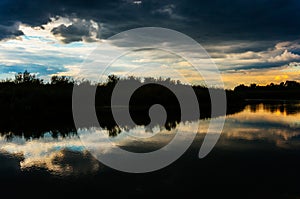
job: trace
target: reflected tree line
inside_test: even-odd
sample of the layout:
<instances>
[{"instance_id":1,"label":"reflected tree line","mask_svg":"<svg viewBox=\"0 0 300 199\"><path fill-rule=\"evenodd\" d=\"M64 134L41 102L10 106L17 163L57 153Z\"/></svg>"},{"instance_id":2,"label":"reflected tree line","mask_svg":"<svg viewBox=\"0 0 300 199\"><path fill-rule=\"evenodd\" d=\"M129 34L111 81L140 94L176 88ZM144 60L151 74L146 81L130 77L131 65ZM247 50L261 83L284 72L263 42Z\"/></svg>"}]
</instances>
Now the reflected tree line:
<instances>
[{"instance_id":1,"label":"reflected tree line","mask_svg":"<svg viewBox=\"0 0 300 199\"><path fill-rule=\"evenodd\" d=\"M279 100L281 101L275 100L267 100L262 103L262 101L260 100L248 100L247 103L251 112L255 112L254 113L258 111L262 108L262 109L271 113L276 113L281 112L279 113L289 115L298 114L300 110L299 101L293 101Z\"/></svg>"},{"instance_id":2,"label":"reflected tree line","mask_svg":"<svg viewBox=\"0 0 300 199\"><path fill-rule=\"evenodd\" d=\"M128 129L135 127L127 124L116 124L112 115L111 108L111 96L115 86L119 82L126 84L135 83L141 86L131 96L129 107L130 113L134 122L138 125L146 125L150 123L149 108L155 104L159 104L163 106L167 113L167 120L163 125L166 129L170 130L175 127L182 120L179 102L173 92L161 85L166 85L180 89L186 89L192 87L198 99L201 113L198 118L183 118L188 121L211 117L211 105L209 91L207 87L198 85L189 85L167 78L154 78L150 77L146 78L131 77L121 78L114 75L110 75L105 82L97 83L92 83L87 80L74 80L73 78L64 76L52 76L50 82L45 82L41 79L27 71L20 73L16 74L14 79L8 79L0 82L0 108L1 112L0 119L0 133L9 136L17 135L29 138L37 138L43 136L43 132L50 132L53 137L62 136L67 136L70 134L76 134L72 112L72 92L74 86L86 85L96 87L95 104L95 108L100 126L108 130L110 136L115 136L121 133L121 128ZM244 107L243 98L237 92L230 90L226 90L227 100L227 114L241 111ZM214 87L210 92L221 92L222 90ZM87 124L84 128L92 127L94 124Z\"/></svg>"}]
</instances>

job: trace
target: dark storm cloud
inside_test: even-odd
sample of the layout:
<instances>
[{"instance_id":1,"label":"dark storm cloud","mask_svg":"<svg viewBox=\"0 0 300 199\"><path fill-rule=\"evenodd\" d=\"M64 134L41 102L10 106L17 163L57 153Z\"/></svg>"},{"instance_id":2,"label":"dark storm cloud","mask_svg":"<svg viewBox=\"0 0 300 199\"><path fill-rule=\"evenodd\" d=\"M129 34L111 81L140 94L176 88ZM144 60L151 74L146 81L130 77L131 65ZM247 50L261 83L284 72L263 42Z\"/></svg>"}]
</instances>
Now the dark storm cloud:
<instances>
[{"instance_id":1,"label":"dark storm cloud","mask_svg":"<svg viewBox=\"0 0 300 199\"><path fill-rule=\"evenodd\" d=\"M268 62L259 62L252 64L247 64L242 66L234 67L233 67L229 69L224 69L221 71L229 71L227 72L234 71L238 71L242 70L245 71L256 69L264 69L279 68L283 66L289 65L290 61L281 61L279 62L274 62L276 63ZM300 59L298 60L299 62L300 60Z\"/></svg>"},{"instance_id":2,"label":"dark storm cloud","mask_svg":"<svg viewBox=\"0 0 300 199\"><path fill-rule=\"evenodd\" d=\"M250 41L236 40L238 41L232 40L234 41L219 42L216 46L214 42L212 44L208 44L204 43L203 47L207 50L208 53L212 53L210 55L214 58L222 58L226 57L226 54L231 53L242 53L249 52L249 51L258 53L259 52L266 51L266 50L274 48L274 47L277 43L277 41L267 41L269 40L263 41L264 40L256 41Z\"/></svg>"},{"instance_id":3,"label":"dark storm cloud","mask_svg":"<svg viewBox=\"0 0 300 199\"><path fill-rule=\"evenodd\" d=\"M178 10L179 14L184 14L185 17L191 19L191 23L196 27L199 25L207 28L206 32L212 34L215 32L214 36L219 37L217 36L239 39L279 39L299 36L299 32L298 27L300 23L299 20L300 14L299 10L300 6L300 2L296 0L257 0L245 1L241 0L223 1L219 0L213 1L205 1L189 0L188 3L185 1L179 1Z\"/></svg>"},{"instance_id":4,"label":"dark storm cloud","mask_svg":"<svg viewBox=\"0 0 300 199\"><path fill-rule=\"evenodd\" d=\"M164 1L152 0L148 1L144 0L141 4L134 3L134 1L126 0L111 1L111 0L98 1L94 0L88 1L71 0L63 1L48 0L44 1L30 0L26 1L16 0L3 0L0 6L0 25L10 26L18 21L24 23L34 26L45 24L51 16L75 16L82 19L91 20L107 24L107 29L102 33L102 37L107 37L118 32L132 28L144 26L158 26L175 29L191 36L201 42L207 42L211 43L215 42L235 40L270 40L274 41L283 40L292 40L299 37L300 15L300 1L296 0L254 0L250 1L238 0L229 1L221 0L205 0L201 1L197 0L189 0L185 1L177 0L173 1L169 0ZM66 36L71 37L70 42L74 39L67 28L61 27L60 33ZM2 32L0 38L3 38L7 36Z\"/></svg>"},{"instance_id":5,"label":"dark storm cloud","mask_svg":"<svg viewBox=\"0 0 300 199\"><path fill-rule=\"evenodd\" d=\"M264 62L260 62L262 63L257 63L245 65L237 67L234 67L233 71L238 71L242 70L247 71L245 70L260 69L265 69L281 67L284 65L290 63L284 62L270 63ZM228 70L232 70L232 68L230 69ZM225 70L227 69L223 70L223 71L227 71Z\"/></svg>"},{"instance_id":6,"label":"dark storm cloud","mask_svg":"<svg viewBox=\"0 0 300 199\"><path fill-rule=\"evenodd\" d=\"M23 35L23 32L19 30L19 26L20 25L16 24L9 26L1 25L0 23L0 40L5 39L13 39L21 35Z\"/></svg>"},{"instance_id":7,"label":"dark storm cloud","mask_svg":"<svg viewBox=\"0 0 300 199\"><path fill-rule=\"evenodd\" d=\"M77 19L73 21L71 25L67 26L63 24L57 27L52 29L51 31L54 35L58 35L64 38L61 40L65 43L69 43L77 41L81 41L83 40L87 42L95 42L100 35L99 28L98 24L92 21L89 21Z\"/></svg>"}]
</instances>

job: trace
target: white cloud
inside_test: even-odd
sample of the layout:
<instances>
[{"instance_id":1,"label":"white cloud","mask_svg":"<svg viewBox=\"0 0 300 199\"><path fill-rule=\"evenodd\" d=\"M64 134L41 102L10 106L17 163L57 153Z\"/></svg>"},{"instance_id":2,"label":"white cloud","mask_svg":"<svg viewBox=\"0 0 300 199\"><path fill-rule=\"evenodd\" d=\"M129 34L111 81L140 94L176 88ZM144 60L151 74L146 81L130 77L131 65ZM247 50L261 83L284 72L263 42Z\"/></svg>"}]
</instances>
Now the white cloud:
<instances>
[{"instance_id":1,"label":"white cloud","mask_svg":"<svg viewBox=\"0 0 300 199\"><path fill-rule=\"evenodd\" d=\"M293 44L293 43L289 41L284 41L286 42L280 42L275 45L275 49L280 49L278 50L286 49Z\"/></svg>"},{"instance_id":2,"label":"white cloud","mask_svg":"<svg viewBox=\"0 0 300 199\"><path fill-rule=\"evenodd\" d=\"M300 60L300 55L289 52L286 48L283 53L274 57L269 58L268 61L271 62L278 62L289 61L291 62L296 60Z\"/></svg>"}]
</instances>

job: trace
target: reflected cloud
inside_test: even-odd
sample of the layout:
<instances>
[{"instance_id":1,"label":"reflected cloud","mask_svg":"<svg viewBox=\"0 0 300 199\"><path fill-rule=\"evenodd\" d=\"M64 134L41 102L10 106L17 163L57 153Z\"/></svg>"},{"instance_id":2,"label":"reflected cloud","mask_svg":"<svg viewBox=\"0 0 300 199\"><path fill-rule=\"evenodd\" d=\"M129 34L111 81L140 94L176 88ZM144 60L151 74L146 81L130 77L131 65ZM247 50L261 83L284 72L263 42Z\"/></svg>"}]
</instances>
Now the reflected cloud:
<instances>
[{"instance_id":1,"label":"reflected cloud","mask_svg":"<svg viewBox=\"0 0 300 199\"><path fill-rule=\"evenodd\" d=\"M1 155L6 154L10 154L11 156L22 157L18 159L19 161L19 166L21 170L29 170L32 168L43 168L47 170L51 173L57 175L76 175L92 173L97 172L100 168L100 163L87 152L78 137L72 136L65 138L60 137L54 138L45 136L45 137L37 139L27 140L23 137L12 137L9 141L3 137L0 137L0 143Z\"/></svg>"}]
</instances>

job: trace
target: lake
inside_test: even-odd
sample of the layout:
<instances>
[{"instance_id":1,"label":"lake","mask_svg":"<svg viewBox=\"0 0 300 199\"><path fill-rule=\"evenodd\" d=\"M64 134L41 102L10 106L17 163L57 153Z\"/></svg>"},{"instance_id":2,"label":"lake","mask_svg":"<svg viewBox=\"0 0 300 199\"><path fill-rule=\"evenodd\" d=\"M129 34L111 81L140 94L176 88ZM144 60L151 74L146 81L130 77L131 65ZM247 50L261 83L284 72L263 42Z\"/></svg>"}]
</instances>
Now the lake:
<instances>
[{"instance_id":1,"label":"lake","mask_svg":"<svg viewBox=\"0 0 300 199\"><path fill-rule=\"evenodd\" d=\"M0 180L3 196L41 196L75 196L80 195L91 196L95 194L99 196L122 197L140 197L145 198L179 196L186 197L194 195L214 197L265 198L273 197L286 198L300 198L300 192L299 186L300 172L300 101L265 101L253 100L248 102L243 110L226 116L226 120L221 136L213 150L203 160L197 157L210 120L215 120L219 118L203 119L199 121L184 121L168 129L158 126L148 129L143 126L121 128L119 134L110 138L115 144L124 149L140 153L158 150L173 139L177 130L184 131L188 137L191 130L198 129L198 133L189 149L177 160L163 169L147 173L135 174L118 171L110 168L101 163L86 149L85 145L104 148L101 152L110 153L110 144L98 135L108 135L104 129L81 129L76 133L72 132L61 134L53 131L45 132L40 136L25 137L13 132L2 132L0 139ZM85 137L84 142L80 138Z\"/></svg>"}]
</instances>

